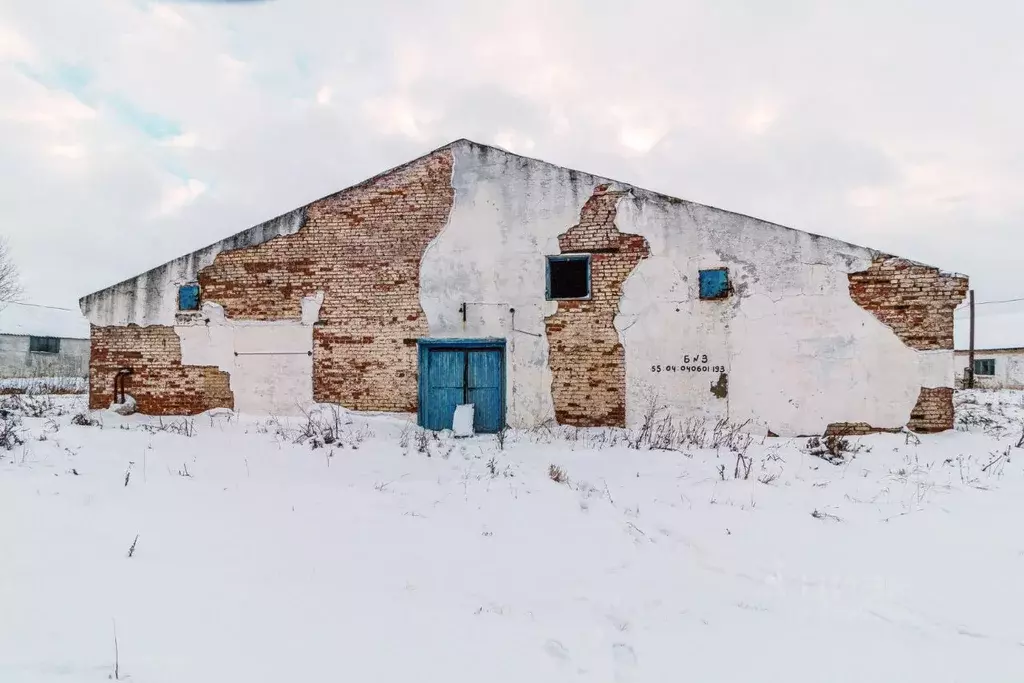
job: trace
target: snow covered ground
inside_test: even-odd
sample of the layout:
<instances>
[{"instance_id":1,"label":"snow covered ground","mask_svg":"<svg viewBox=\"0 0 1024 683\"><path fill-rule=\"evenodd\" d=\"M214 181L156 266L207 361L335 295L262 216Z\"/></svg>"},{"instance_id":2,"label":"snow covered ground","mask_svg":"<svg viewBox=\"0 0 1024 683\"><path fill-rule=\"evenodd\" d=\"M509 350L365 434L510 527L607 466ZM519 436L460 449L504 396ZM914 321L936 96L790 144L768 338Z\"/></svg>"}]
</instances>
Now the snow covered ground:
<instances>
[{"instance_id":1,"label":"snow covered ground","mask_svg":"<svg viewBox=\"0 0 1024 683\"><path fill-rule=\"evenodd\" d=\"M24 414L20 443L0 455L0 682L105 681L114 676L139 683L191 683L241 681L767 681L1021 681L1024 671L1024 453L1017 448L1024 408L1022 393L964 393L957 397L961 431L930 436L882 435L808 447L806 439L753 439L705 424L651 440L684 444L679 451L632 449L623 435L608 431L509 433L502 448L495 437L433 438L392 417L321 413L319 427L217 414L167 420L93 413L102 425L81 425L84 397L18 398L6 410ZM19 436L0 430L0 442Z\"/></svg>"}]
</instances>

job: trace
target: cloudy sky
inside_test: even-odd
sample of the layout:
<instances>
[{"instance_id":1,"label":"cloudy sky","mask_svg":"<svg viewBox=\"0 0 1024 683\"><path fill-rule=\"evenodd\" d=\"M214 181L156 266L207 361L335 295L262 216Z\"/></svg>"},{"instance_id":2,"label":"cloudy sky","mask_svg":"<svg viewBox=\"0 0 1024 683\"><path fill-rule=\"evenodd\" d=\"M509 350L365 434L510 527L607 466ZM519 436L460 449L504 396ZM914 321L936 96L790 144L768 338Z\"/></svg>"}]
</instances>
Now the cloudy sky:
<instances>
[{"instance_id":1,"label":"cloudy sky","mask_svg":"<svg viewBox=\"0 0 1024 683\"><path fill-rule=\"evenodd\" d=\"M374 0L277 0L215 4L146 0L0 0L0 233L8 235L30 302L74 307L78 297L330 193L462 136L655 190L877 248L971 275L980 300L1024 296L1024 122L1024 2L988 0L666 0L624 3L619 0Z\"/></svg>"}]
</instances>

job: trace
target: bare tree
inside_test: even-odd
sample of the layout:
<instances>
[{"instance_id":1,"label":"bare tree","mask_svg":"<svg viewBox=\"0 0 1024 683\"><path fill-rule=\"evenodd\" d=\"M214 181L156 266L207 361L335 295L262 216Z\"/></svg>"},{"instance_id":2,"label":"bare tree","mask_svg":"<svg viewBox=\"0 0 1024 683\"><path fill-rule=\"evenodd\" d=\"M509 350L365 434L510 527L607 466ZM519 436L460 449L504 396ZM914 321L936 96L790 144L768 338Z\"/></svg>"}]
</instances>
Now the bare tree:
<instances>
[{"instance_id":1,"label":"bare tree","mask_svg":"<svg viewBox=\"0 0 1024 683\"><path fill-rule=\"evenodd\" d=\"M12 259L8 243L6 238L0 238L0 308L2 308L8 303L15 300L21 295L22 291L20 284L20 279L18 270Z\"/></svg>"}]
</instances>

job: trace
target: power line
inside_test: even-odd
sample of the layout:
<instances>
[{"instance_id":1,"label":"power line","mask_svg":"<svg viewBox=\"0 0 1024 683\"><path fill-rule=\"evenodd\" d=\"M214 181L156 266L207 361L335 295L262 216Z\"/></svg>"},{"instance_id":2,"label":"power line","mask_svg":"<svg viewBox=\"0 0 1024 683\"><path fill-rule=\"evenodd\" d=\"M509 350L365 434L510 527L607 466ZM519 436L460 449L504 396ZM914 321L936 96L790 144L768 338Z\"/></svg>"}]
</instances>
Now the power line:
<instances>
[{"instance_id":1,"label":"power line","mask_svg":"<svg viewBox=\"0 0 1024 683\"><path fill-rule=\"evenodd\" d=\"M993 304L999 304L1015 302L1024 301L1024 297L1019 298L1010 299L1002 300L997 300L981 302L975 302L976 306L982 305ZM958 310L968 308L970 304L962 304L954 310Z\"/></svg>"},{"instance_id":2,"label":"power line","mask_svg":"<svg viewBox=\"0 0 1024 683\"><path fill-rule=\"evenodd\" d=\"M9 301L8 304L13 304L23 306L65 311L70 312L74 312L74 309L46 305L36 304L26 302L14 301Z\"/></svg>"}]
</instances>

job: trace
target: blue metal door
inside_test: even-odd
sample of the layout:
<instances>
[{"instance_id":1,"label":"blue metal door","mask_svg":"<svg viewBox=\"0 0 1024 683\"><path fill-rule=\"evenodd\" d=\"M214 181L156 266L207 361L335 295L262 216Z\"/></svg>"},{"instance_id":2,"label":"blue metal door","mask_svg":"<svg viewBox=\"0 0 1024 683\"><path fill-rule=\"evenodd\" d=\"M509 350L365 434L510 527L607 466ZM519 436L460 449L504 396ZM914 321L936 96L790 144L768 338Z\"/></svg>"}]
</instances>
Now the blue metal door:
<instances>
[{"instance_id":1,"label":"blue metal door","mask_svg":"<svg viewBox=\"0 0 1024 683\"><path fill-rule=\"evenodd\" d=\"M427 356L428 366L426 370L427 388L423 410L423 426L432 430L451 429L455 407L465 401L465 386L466 356L465 351L453 349L431 349Z\"/></svg>"},{"instance_id":2,"label":"blue metal door","mask_svg":"<svg viewBox=\"0 0 1024 683\"><path fill-rule=\"evenodd\" d=\"M504 340L432 340L420 340L419 421L423 427L433 430L451 429L454 412L457 405L465 403L474 404L474 431L482 433L498 432L504 425Z\"/></svg>"},{"instance_id":3,"label":"blue metal door","mask_svg":"<svg viewBox=\"0 0 1024 683\"><path fill-rule=\"evenodd\" d=\"M503 425L502 412L502 352L497 349L468 350L467 391L467 402L474 404L474 428L475 432L492 433L499 431Z\"/></svg>"}]
</instances>

